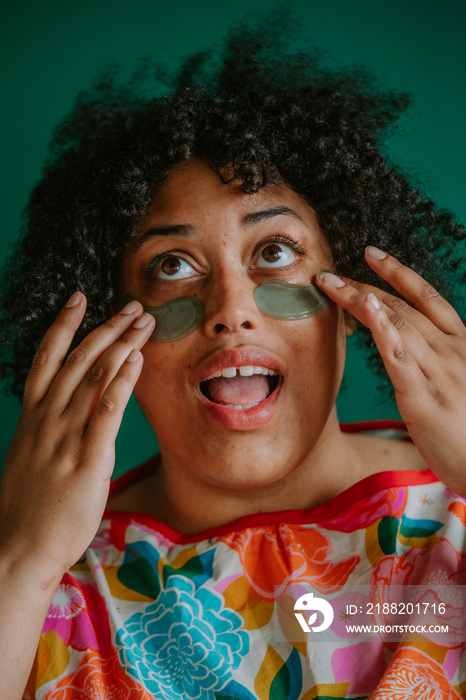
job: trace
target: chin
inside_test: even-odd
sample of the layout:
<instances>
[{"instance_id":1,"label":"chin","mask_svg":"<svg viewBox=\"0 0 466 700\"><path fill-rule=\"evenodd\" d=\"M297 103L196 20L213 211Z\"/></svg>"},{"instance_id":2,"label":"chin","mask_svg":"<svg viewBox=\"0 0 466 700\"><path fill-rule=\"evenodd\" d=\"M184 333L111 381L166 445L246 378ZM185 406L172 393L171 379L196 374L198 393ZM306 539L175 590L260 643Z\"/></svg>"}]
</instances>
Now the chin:
<instances>
[{"instance_id":1,"label":"chin","mask_svg":"<svg viewBox=\"0 0 466 700\"><path fill-rule=\"evenodd\" d=\"M213 440L195 455L191 456L192 464L197 463L196 476L216 486L238 490L252 490L268 487L287 478L299 465L307 449L297 451L295 445L286 445L286 440L281 439L266 438L265 443L257 436L253 437L251 433L237 433L234 437L225 441Z\"/></svg>"}]
</instances>

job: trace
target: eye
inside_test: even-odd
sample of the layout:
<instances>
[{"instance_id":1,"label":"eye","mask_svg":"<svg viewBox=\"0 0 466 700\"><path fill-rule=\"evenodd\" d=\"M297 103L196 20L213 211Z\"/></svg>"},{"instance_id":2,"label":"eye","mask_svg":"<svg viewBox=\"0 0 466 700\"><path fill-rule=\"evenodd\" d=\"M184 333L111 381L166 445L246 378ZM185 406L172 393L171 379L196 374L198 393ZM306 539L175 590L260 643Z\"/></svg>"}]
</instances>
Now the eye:
<instances>
[{"instance_id":1,"label":"eye","mask_svg":"<svg viewBox=\"0 0 466 700\"><path fill-rule=\"evenodd\" d=\"M176 280L190 277L196 274L196 273L192 266L183 259L177 256L169 256L158 262L158 263L153 269L153 276L159 279L167 279Z\"/></svg>"},{"instance_id":2,"label":"eye","mask_svg":"<svg viewBox=\"0 0 466 700\"><path fill-rule=\"evenodd\" d=\"M268 243L261 251L257 260L257 267L263 268L268 267L284 267L292 264L296 260L296 255L290 247L281 243Z\"/></svg>"}]
</instances>

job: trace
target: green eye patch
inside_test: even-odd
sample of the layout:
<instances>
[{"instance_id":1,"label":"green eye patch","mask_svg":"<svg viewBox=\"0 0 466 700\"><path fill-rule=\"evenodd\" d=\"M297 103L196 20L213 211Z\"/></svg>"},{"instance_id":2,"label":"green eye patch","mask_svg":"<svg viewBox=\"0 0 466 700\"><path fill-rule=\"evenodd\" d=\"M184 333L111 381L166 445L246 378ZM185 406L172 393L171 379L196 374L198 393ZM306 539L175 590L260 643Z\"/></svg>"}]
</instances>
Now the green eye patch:
<instances>
[{"instance_id":1,"label":"green eye patch","mask_svg":"<svg viewBox=\"0 0 466 700\"><path fill-rule=\"evenodd\" d=\"M200 301L193 297L180 297L160 307L144 307L144 311L152 315L156 320L156 326L149 340L155 341L170 341L180 339L188 334L200 325L204 312L204 306Z\"/></svg>"},{"instance_id":2,"label":"green eye patch","mask_svg":"<svg viewBox=\"0 0 466 700\"><path fill-rule=\"evenodd\" d=\"M256 289L254 295L258 308L267 315L284 320L296 320L312 316L325 308L328 304L327 297L314 285L296 285L281 281L270 281L259 285ZM199 300L193 297L180 297L160 307L144 307L144 311L154 316L156 320L156 326L150 340L162 342L167 342L183 338L198 327L201 323L204 315L204 306Z\"/></svg>"},{"instance_id":3,"label":"green eye patch","mask_svg":"<svg viewBox=\"0 0 466 700\"><path fill-rule=\"evenodd\" d=\"M327 299L314 284L304 285L297 285L278 280L263 283L257 287L254 294L257 306L266 314L276 318L288 320L295 320L312 316L326 307L328 303Z\"/></svg>"}]
</instances>

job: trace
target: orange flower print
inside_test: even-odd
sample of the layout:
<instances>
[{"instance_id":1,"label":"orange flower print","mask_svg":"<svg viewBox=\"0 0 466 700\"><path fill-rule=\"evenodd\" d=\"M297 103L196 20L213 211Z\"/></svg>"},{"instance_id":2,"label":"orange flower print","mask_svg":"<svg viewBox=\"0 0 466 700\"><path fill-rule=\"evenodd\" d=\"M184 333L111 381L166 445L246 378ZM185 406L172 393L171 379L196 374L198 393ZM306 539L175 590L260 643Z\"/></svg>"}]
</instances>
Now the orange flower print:
<instances>
[{"instance_id":1,"label":"orange flower print","mask_svg":"<svg viewBox=\"0 0 466 700\"><path fill-rule=\"evenodd\" d=\"M330 593L335 591L345 584L348 578L360 560L359 556L353 555L343 560L335 562L331 560L332 546L328 538L313 528L294 527L286 524L280 524L247 529L240 532L232 533L221 538L222 542L236 551L240 558L246 580L256 595L266 600L273 600L282 594L290 584L299 582L309 584L316 589Z\"/></svg>"},{"instance_id":2,"label":"orange flower print","mask_svg":"<svg viewBox=\"0 0 466 700\"><path fill-rule=\"evenodd\" d=\"M371 597L376 617L375 624L386 626L396 624L416 626L421 624L427 630L429 626L445 625L449 628L447 633L434 631L431 638L428 631L422 631L424 637L446 648L461 646L464 637L465 615L462 588L466 572L466 555L457 551L449 541L440 537L433 548L413 548L401 555L391 555L382 558L374 570L372 578ZM387 606L388 616L382 613L384 603L389 604L395 602L408 602L412 604L411 614L405 619L397 613L394 618L390 617L391 607Z\"/></svg>"},{"instance_id":3,"label":"orange flower print","mask_svg":"<svg viewBox=\"0 0 466 700\"><path fill-rule=\"evenodd\" d=\"M440 666L431 658L417 650L404 647L394 656L375 693L371 696L371 700L431 700L461 700L460 696L452 687Z\"/></svg>"},{"instance_id":4,"label":"orange flower print","mask_svg":"<svg viewBox=\"0 0 466 700\"><path fill-rule=\"evenodd\" d=\"M45 695L44 700L74 700L78 698L88 700L153 700L153 696L148 694L141 685L128 677L120 665L116 654L113 650L109 656L103 657L95 652L91 651L82 658L77 668L72 674L68 675L59 682L56 687Z\"/></svg>"}]
</instances>

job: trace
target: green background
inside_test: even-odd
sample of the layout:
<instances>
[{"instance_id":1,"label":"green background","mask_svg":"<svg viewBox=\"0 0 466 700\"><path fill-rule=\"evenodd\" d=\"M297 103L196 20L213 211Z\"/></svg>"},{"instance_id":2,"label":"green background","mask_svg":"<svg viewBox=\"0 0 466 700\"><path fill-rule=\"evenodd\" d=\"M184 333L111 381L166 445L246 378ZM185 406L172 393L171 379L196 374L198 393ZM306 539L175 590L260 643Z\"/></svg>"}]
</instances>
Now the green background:
<instances>
[{"instance_id":1,"label":"green background","mask_svg":"<svg viewBox=\"0 0 466 700\"><path fill-rule=\"evenodd\" d=\"M130 66L142 55L160 59L172 67L192 51L203 50L221 42L222 37L248 12L268 13L274 6L267 0L237 0L230 2L209 0L160 2L156 0L83 0L73 3L61 0L9 2L4 2L0 21L1 87L2 104L0 138L1 187L1 255L8 253L8 245L17 235L21 214L30 190L39 177L51 133L57 120L71 108L77 91L87 86L101 66L114 62ZM437 204L455 210L460 220L465 221L466 119L465 73L466 61L466 0L326 0L294 0L281 6L292 8L302 24L302 35L328 53L328 64L362 64L377 74L382 85L411 92L414 103L389 142L391 154L411 175L422 178ZM396 407L376 388L378 381L367 369L364 357L350 340L348 366L338 404L341 421L397 417ZM117 472L123 471L147 458L156 448L155 437L133 400L126 414L117 444ZM11 439L20 409L19 401L2 395L0 409L1 463Z\"/></svg>"}]
</instances>

